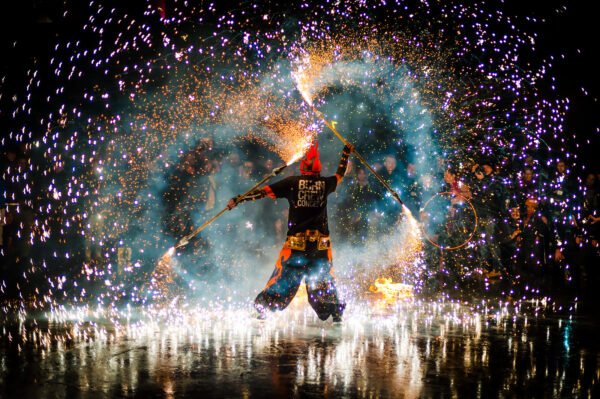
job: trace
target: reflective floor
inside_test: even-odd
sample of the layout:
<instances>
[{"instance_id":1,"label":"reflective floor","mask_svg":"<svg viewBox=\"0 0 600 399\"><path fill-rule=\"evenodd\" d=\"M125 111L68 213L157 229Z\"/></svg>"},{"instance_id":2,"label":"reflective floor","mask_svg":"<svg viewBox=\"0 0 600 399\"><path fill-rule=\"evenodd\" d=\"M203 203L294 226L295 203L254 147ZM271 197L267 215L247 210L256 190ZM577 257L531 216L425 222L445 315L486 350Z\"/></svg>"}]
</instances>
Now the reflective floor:
<instances>
[{"instance_id":1,"label":"reflective floor","mask_svg":"<svg viewBox=\"0 0 600 399\"><path fill-rule=\"evenodd\" d=\"M295 302L290 308L263 321L256 320L247 308L208 307L197 304L179 312L165 311L161 314L138 314L129 309L126 318L109 322L99 312L69 313L47 317L22 315L20 320L4 320L0 357L0 398L109 398L129 397L144 398L215 397L238 398L287 397L410 398L599 397L600 343L597 317L541 313L538 304L514 306L505 304L460 305L455 303L411 301L394 304L372 303L350 304L344 323L320 322L305 303Z\"/></svg>"}]
</instances>

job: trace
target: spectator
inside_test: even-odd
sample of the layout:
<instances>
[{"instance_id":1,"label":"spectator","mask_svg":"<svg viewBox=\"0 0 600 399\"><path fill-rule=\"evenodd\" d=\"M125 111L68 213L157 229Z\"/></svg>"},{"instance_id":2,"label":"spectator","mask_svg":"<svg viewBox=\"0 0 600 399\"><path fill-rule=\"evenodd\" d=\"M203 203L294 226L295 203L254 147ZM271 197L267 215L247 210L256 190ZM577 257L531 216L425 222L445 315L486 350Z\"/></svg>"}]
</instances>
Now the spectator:
<instances>
[{"instance_id":1,"label":"spectator","mask_svg":"<svg viewBox=\"0 0 600 399\"><path fill-rule=\"evenodd\" d=\"M570 175L570 171L567 167L565 162L561 160L557 162L556 168L552 179L548 184L546 196L546 212L553 235L552 243L554 244L552 273L553 277L553 286L556 290L564 288L564 284L571 279L570 272L570 262L571 256L576 247L575 239L577 226L574 213L576 207L577 197L575 194L574 185Z\"/></svg>"},{"instance_id":2,"label":"spectator","mask_svg":"<svg viewBox=\"0 0 600 399\"><path fill-rule=\"evenodd\" d=\"M383 214L380 220L382 232L388 231L396 225L401 212L401 208L397 201L393 197L380 183L377 187L377 193L380 198L379 206ZM387 155L384 159L383 168L380 173L381 177L397 192L402 195L401 187L402 187L401 177L397 167L397 161L394 155Z\"/></svg>"},{"instance_id":3,"label":"spectator","mask_svg":"<svg viewBox=\"0 0 600 399\"><path fill-rule=\"evenodd\" d=\"M356 168L356 177L351 186L345 201L340 208L344 213L342 218L348 222L342 224L341 228L346 231L342 234L346 234L351 244L364 245L369 235L369 218L378 197L371 185L368 178L367 172L362 168Z\"/></svg>"},{"instance_id":4,"label":"spectator","mask_svg":"<svg viewBox=\"0 0 600 399\"><path fill-rule=\"evenodd\" d=\"M522 225L522 231L519 235L516 258L518 267L516 271L521 280L523 285L532 285L538 291L547 279L546 258L545 254L548 247L548 222L545 216L538 210L539 204L537 198L528 198L525 202L526 213Z\"/></svg>"},{"instance_id":5,"label":"spectator","mask_svg":"<svg viewBox=\"0 0 600 399\"><path fill-rule=\"evenodd\" d=\"M427 220L429 215L421 215L421 220L424 224L428 235L436 239L439 246L442 250L438 255L429 251L426 255L430 260L439 264L438 273L438 278L442 284L450 284L454 286L474 284L474 279L466 277L473 275L474 269L478 267L477 263L464 262L464 259L472 258L471 249L467 246L460 247L469 237L475 223L475 215L471 212L467 202L471 197L471 192L469 186L458 179L457 175L453 170L449 169L444 172L444 180L446 185L441 191L450 193L450 195L441 196L442 204L436 209L431 209L434 215L445 211L443 222ZM443 250L445 248L458 248L451 252ZM435 261L439 258L439 263Z\"/></svg>"},{"instance_id":6,"label":"spectator","mask_svg":"<svg viewBox=\"0 0 600 399\"><path fill-rule=\"evenodd\" d=\"M532 197L536 198L538 197L538 193L534 176L534 172L532 168L526 167L521 174L519 183L517 187L518 191L522 198L524 198L523 201L518 201L524 204L525 200Z\"/></svg>"},{"instance_id":7,"label":"spectator","mask_svg":"<svg viewBox=\"0 0 600 399\"><path fill-rule=\"evenodd\" d=\"M389 183L391 187L397 190L400 188L401 182L400 174L397 168L397 161L394 155L387 155L384 159L383 169L380 173L381 177L385 179Z\"/></svg>"},{"instance_id":8,"label":"spectator","mask_svg":"<svg viewBox=\"0 0 600 399\"><path fill-rule=\"evenodd\" d=\"M216 174L219 172L213 161L206 158L203 173L203 178L202 197L204 205L203 206L205 212L210 212L214 211L216 206L217 200L217 185Z\"/></svg>"},{"instance_id":9,"label":"spectator","mask_svg":"<svg viewBox=\"0 0 600 399\"><path fill-rule=\"evenodd\" d=\"M275 165L272 158L267 158L262 164L260 168L259 173L260 177L263 178L271 174L273 169L275 168Z\"/></svg>"},{"instance_id":10,"label":"spectator","mask_svg":"<svg viewBox=\"0 0 600 399\"><path fill-rule=\"evenodd\" d=\"M584 181L585 187L583 202L583 218L582 223L584 226L585 234L589 240L592 240L597 242L600 235L600 192L597 187L596 182L596 176L592 173L588 173Z\"/></svg>"},{"instance_id":11,"label":"spectator","mask_svg":"<svg viewBox=\"0 0 600 399\"><path fill-rule=\"evenodd\" d=\"M510 209L510 216L506 223L501 224L504 226L503 233L503 239L501 243L502 263L510 275L514 276L517 271L517 254L522 237L521 235L523 228L523 222L521 218L521 208L517 206Z\"/></svg>"},{"instance_id":12,"label":"spectator","mask_svg":"<svg viewBox=\"0 0 600 399\"><path fill-rule=\"evenodd\" d=\"M576 240L576 245L577 249L574 253L573 265L575 281L575 286L579 291L586 292L591 292L600 283L599 279L598 266L600 259L600 247L599 243L600 233L600 193L596 179L596 175L592 173L588 173L585 178L584 183L584 192L581 219L579 224L580 228Z\"/></svg>"},{"instance_id":13,"label":"spectator","mask_svg":"<svg viewBox=\"0 0 600 399\"><path fill-rule=\"evenodd\" d=\"M410 163L407 166L406 174L402 192L404 193L404 197L406 205L414 212L418 211L421 197L422 193L422 188L418 178L416 175L416 168L414 164Z\"/></svg>"},{"instance_id":14,"label":"spectator","mask_svg":"<svg viewBox=\"0 0 600 399\"><path fill-rule=\"evenodd\" d=\"M244 182L244 184L251 186L251 184L257 181L256 176L257 178L257 173L254 162L249 160L245 160L238 170L238 176L241 182Z\"/></svg>"},{"instance_id":15,"label":"spectator","mask_svg":"<svg viewBox=\"0 0 600 399\"><path fill-rule=\"evenodd\" d=\"M558 161L556 167L554 175L550 182L548 183L546 193L547 211L550 221L555 225L566 226L570 225L573 215L569 212L565 212L573 202L573 184L570 177L570 171L568 170L564 161Z\"/></svg>"},{"instance_id":16,"label":"spectator","mask_svg":"<svg viewBox=\"0 0 600 399\"><path fill-rule=\"evenodd\" d=\"M497 226L498 221L503 219L503 211L505 203L501 185L494 174L493 163L488 159L481 162L481 166L478 164L473 165L472 169L475 179L472 179L473 193L473 204L478 214L480 235L479 246L479 255L488 272L498 273L502 270L501 257L499 246L499 232Z\"/></svg>"},{"instance_id":17,"label":"spectator","mask_svg":"<svg viewBox=\"0 0 600 399\"><path fill-rule=\"evenodd\" d=\"M241 187L242 183L239 176L239 171L242 166L240 156L237 152L234 151L229 154L224 161L221 166L221 174L219 180L222 181L224 186L230 187L232 191L228 194L224 194L224 198L228 198L238 192Z\"/></svg>"}]
</instances>

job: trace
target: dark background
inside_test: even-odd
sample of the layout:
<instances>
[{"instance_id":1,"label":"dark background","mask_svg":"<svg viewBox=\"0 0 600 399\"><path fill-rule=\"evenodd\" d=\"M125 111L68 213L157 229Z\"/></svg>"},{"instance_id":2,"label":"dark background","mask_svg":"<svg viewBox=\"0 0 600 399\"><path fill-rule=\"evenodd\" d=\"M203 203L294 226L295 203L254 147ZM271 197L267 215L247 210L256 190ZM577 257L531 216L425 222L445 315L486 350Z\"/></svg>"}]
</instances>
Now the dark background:
<instances>
[{"instance_id":1,"label":"dark background","mask_svg":"<svg viewBox=\"0 0 600 399\"><path fill-rule=\"evenodd\" d=\"M505 15L524 16L535 16L544 22L519 27L532 32L538 32L537 53L542 57L554 56L555 60L551 74L556 77L556 90L559 95L570 99L570 109L566 117L565 135L571 136L576 133L579 149L571 144L570 150L577 153L580 161L586 168L600 173L600 158L596 154L599 143L600 109L598 101L599 83L597 76L597 65L594 61L598 48L598 21L588 2L576 1L530 1L508 0L485 2L491 6L504 9ZM81 28L87 16L88 2L77 0L21 0L2 5L0 29L2 60L0 64L0 76L4 77L1 91L4 95L0 100L0 134L5 137L11 122L8 110L12 109L11 94L24 94L25 70L35 64L43 77L48 71L48 61L57 36L64 35L75 37L81 34ZM148 3L143 0L129 0L125 1L106 0L99 2L109 7L127 8L133 15L142 13ZM546 138L553 150L556 157L560 157L559 146L554 144L552 138ZM228 2L218 1L216 9L225 10ZM284 7L283 2L269 1L273 8ZM164 2L169 9L171 0L152 0L156 4Z\"/></svg>"}]
</instances>

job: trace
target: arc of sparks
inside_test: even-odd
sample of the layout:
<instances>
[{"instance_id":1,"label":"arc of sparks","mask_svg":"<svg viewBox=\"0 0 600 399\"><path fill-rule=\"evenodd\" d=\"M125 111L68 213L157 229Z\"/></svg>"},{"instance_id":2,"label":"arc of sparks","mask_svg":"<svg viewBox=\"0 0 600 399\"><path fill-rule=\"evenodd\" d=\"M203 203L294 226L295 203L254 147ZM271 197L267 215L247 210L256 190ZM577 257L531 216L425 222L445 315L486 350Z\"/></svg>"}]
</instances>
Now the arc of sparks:
<instances>
[{"instance_id":1,"label":"arc of sparks","mask_svg":"<svg viewBox=\"0 0 600 399\"><path fill-rule=\"evenodd\" d=\"M306 56L297 62L299 62L297 70L292 72L292 77L296 84L297 89L306 103L312 110L325 124L344 145L351 145L349 141L339 133L336 127L337 121L328 121L323 113L315 107L312 100L311 87L311 82L306 71L312 67L310 58ZM377 179L391 194L396 201L400 204L404 213L413 221L412 213L404 203L397 192L383 179L357 150L352 146L354 154L359 160ZM321 66L316 69L321 69Z\"/></svg>"},{"instance_id":2,"label":"arc of sparks","mask_svg":"<svg viewBox=\"0 0 600 399\"><path fill-rule=\"evenodd\" d=\"M374 169L358 151L352 145L354 154L359 160L377 179L391 194L394 198L401 206L404 213L412 217L412 213L401 199L399 195L385 180L382 176L377 173ZM351 145L351 143L344 137L340 134L336 127L337 121L328 121L323 113L309 103L313 111L325 124L344 145Z\"/></svg>"}]
</instances>

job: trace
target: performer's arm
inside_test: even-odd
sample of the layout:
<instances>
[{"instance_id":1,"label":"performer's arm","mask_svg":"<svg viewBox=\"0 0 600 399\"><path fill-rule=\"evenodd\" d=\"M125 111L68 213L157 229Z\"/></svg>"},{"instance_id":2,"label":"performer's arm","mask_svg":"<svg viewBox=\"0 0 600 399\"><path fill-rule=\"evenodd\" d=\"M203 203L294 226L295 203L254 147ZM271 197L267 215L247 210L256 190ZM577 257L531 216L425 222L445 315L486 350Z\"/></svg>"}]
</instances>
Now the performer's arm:
<instances>
[{"instance_id":1,"label":"performer's arm","mask_svg":"<svg viewBox=\"0 0 600 399\"><path fill-rule=\"evenodd\" d=\"M337 171L335 175L337 179L338 184L341 182L346 172L348 164L348 160L350 155L353 150L353 146L349 144L347 144L344 148L341 156Z\"/></svg>"},{"instance_id":2,"label":"performer's arm","mask_svg":"<svg viewBox=\"0 0 600 399\"><path fill-rule=\"evenodd\" d=\"M274 199L276 198L270 186L265 186L261 188L253 191L244 197L242 199L240 195L230 199L227 205L228 209L232 209L240 203L250 201L255 201L267 197Z\"/></svg>"}]
</instances>

